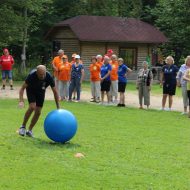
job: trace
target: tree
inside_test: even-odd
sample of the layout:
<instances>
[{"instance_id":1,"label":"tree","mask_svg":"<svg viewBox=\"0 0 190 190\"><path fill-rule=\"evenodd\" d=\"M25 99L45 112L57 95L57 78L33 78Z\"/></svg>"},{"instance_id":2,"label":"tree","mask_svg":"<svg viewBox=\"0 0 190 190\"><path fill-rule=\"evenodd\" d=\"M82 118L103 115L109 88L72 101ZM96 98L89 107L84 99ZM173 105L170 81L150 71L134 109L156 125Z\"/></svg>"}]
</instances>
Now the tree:
<instances>
[{"instance_id":1,"label":"tree","mask_svg":"<svg viewBox=\"0 0 190 190\"><path fill-rule=\"evenodd\" d=\"M175 0L168 1L160 0L158 4L154 10L153 9L152 13L156 18L156 24L165 34L168 38L169 39L169 43L164 46L165 52L168 54L173 54L174 57L176 62L179 63L180 59L187 55L190 47L188 40L190 37L190 19L189 21L190 16L189 1L185 0Z\"/></svg>"}]
</instances>

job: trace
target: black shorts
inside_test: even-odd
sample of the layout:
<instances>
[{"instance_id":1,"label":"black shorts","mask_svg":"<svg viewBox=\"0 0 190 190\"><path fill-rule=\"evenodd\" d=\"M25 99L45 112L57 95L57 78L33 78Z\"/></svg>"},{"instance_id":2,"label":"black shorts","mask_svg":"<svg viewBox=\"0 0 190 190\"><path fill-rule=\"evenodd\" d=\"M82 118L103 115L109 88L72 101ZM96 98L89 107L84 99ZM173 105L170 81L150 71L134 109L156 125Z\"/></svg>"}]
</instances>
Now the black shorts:
<instances>
[{"instance_id":1,"label":"black shorts","mask_svg":"<svg viewBox=\"0 0 190 190\"><path fill-rule=\"evenodd\" d=\"M189 107L190 105L190 90L187 90L187 93L189 101Z\"/></svg>"},{"instance_id":2,"label":"black shorts","mask_svg":"<svg viewBox=\"0 0 190 190\"><path fill-rule=\"evenodd\" d=\"M120 92L124 93L126 88L126 83L124 82L118 82L118 92Z\"/></svg>"},{"instance_id":3,"label":"black shorts","mask_svg":"<svg viewBox=\"0 0 190 190\"><path fill-rule=\"evenodd\" d=\"M109 92L110 91L111 81L102 81L101 84L101 91L104 91Z\"/></svg>"},{"instance_id":4,"label":"black shorts","mask_svg":"<svg viewBox=\"0 0 190 190\"><path fill-rule=\"evenodd\" d=\"M32 92L32 91L27 89L26 92L29 104L32 103L36 103L36 106L39 107L43 107L44 100L45 98L45 91L43 92L38 93Z\"/></svg>"},{"instance_id":5,"label":"black shorts","mask_svg":"<svg viewBox=\"0 0 190 190\"><path fill-rule=\"evenodd\" d=\"M171 95L175 95L176 89L176 84L174 83L175 84L164 83L163 86L163 94L167 94L173 96Z\"/></svg>"}]
</instances>

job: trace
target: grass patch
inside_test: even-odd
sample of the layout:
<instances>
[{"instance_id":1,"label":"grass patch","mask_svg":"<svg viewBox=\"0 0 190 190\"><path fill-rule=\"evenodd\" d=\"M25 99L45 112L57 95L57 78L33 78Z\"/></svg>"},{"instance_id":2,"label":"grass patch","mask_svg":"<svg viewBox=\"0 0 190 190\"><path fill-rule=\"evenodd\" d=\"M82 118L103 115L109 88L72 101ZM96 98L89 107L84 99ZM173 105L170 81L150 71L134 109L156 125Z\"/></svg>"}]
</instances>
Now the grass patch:
<instances>
[{"instance_id":1,"label":"grass patch","mask_svg":"<svg viewBox=\"0 0 190 190\"><path fill-rule=\"evenodd\" d=\"M17 109L17 100L0 100L1 122L0 151L0 156L1 169L0 174L1 178L0 189L5 190L44 190L48 189L78 190L113 190L117 189L122 190L166 190L170 189L175 190L186 190L190 189L190 164L189 160L190 150L190 143L189 138L190 134L189 119L180 115L178 112L161 112L153 110L140 110L132 108L119 108L111 106L109 107L96 105L92 105L85 103L67 103L61 104L64 108L74 113L79 123L78 132L71 142L66 144L57 144L53 143L46 137L42 126L46 115L56 107L53 101L46 101L39 121L34 130L35 138L20 137L15 131L20 126L25 110ZM73 156L76 152L80 152L85 155L85 159L78 159Z\"/></svg>"}]
</instances>

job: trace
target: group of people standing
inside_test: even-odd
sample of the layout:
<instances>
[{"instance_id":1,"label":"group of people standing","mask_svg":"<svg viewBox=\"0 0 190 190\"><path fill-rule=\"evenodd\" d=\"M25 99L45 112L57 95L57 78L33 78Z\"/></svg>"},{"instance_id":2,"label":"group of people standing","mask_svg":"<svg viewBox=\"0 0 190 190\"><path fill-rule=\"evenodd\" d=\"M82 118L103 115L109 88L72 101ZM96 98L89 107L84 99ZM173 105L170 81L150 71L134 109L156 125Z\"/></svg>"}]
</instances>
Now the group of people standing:
<instances>
[{"instance_id":1,"label":"group of people standing","mask_svg":"<svg viewBox=\"0 0 190 190\"><path fill-rule=\"evenodd\" d=\"M95 102L105 104L105 95L107 96L107 102L106 104L111 104L116 103L118 107L119 106L121 107L125 106L125 97L124 95L127 82L127 73L131 73L129 72L133 71L124 64L124 60L121 58L117 59L117 57L113 52L112 50L108 50L108 54L103 57L99 55L92 57L90 67L91 92L92 94L92 102ZM118 91L120 95L119 102L118 100Z\"/></svg>"},{"instance_id":2,"label":"group of people standing","mask_svg":"<svg viewBox=\"0 0 190 190\"><path fill-rule=\"evenodd\" d=\"M110 105L116 104L117 106L121 107L125 106L125 93L127 82L127 75L131 73L132 71L124 62L123 58L118 58L110 48L104 56L100 55L93 56L91 59L91 63L89 67L92 99L91 102L93 102ZM189 102L190 96L190 56L186 57L185 64L181 65L180 70L174 63L174 59L172 56L168 56L165 60L165 64L162 68L160 79L160 85L163 89L162 105L161 110L171 111L173 102L173 97L176 91L176 86L181 87L184 107L184 112L181 114L188 114L189 111L189 118L190 116L190 109L188 112L187 108L190 104ZM68 59L63 50L58 50L58 56L54 58L53 62L54 74L56 81L57 86L59 90L60 99L62 100L67 99L71 102L75 96L75 91L77 94L76 102L80 100L81 84L84 78L84 67L79 55L75 54L72 55L72 60L69 64ZM147 61L143 61L142 66L138 71L137 75L136 86L138 91L139 101L139 108L143 109L144 104L149 109L150 103L150 94L151 88L153 81L153 74L149 66ZM167 96L168 98L169 105L167 109L166 107ZM74 97L71 96L74 94Z\"/></svg>"},{"instance_id":3,"label":"group of people standing","mask_svg":"<svg viewBox=\"0 0 190 190\"><path fill-rule=\"evenodd\" d=\"M91 59L91 63L89 67L92 99L91 102L93 102L110 105L116 104L119 107L125 107L125 93L127 82L127 75L131 73L132 71L124 62L123 58L118 58L110 48L104 56L100 55L93 56ZM76 102L80 101L81 85L84 78L84 69L82 61L79 55L75 54L72 55L72 60L69 64L67 55L65 55L63 50L59 50L58 55L53 59L52 64L54 70L54 74L56 85L58 89L60 100L64 100L73 101L75 98L75 93L77 93ZM150 91L153 77L152 72L148 67L148 62L144 61L141 68L138 73L137 82L137 88L139 92L139 100L140 108L143 109L143 100L144 98L144 103L149 109L150 101Z\"/></svg>"},{"instance_id":4,"label":"group of people standing","mask_svg":"<svg viewBox=\"0 0 190 190\"><path fill-rule=\"evenodd\" d=\"M80 55L74 54L72 56L72 61L70 62L68 61L68 57L64 54L64 50L59 50L58 52L58 56L55 57L52 62L52 65L54 72L55 81L56 87L58 90L60 98L60 100L67 100L72 101L72 96L74 92L74 98L75 96L75 92L77 95L75 102L76 100L76 102L80 101L81 85L82 82L84 78L84 68L81 60L80 59Z\"/></svg>"}]
</instances>

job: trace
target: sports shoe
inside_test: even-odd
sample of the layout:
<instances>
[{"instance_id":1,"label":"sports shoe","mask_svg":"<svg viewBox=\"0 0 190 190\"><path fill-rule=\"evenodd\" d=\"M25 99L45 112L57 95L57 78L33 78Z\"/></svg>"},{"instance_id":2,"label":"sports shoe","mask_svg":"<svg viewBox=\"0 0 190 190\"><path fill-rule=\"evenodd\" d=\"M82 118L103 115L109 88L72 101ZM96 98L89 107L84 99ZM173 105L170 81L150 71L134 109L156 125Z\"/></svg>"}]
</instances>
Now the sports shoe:
<instances>
[{"instance_id":1,"label":"sports shoe","mask_svg":"<svg viewBox=\"0 0 190 190\"><path fill-rule=\"evenodd\" d=\"M182 112L181 115L187 115L189 113L187 112Z\"/></svg>"},{"instance_id":2,"label":"sports shoe","mask_svg":"<svg viewBox=\"0 0 190 190\"><path fill-rule=\"evenodd\" d=\"M26 135L29 137L34 137L32 131L28 130L27 132L26 130Z\"/></svg>"},{"instance_id":3,"label":"sports shoe","mask_svg":"<svg viewBox=\"0 0 190 190\"><path fill-rule=\"evenodd\" d=\"M10 90L14 90L13 85L12 87L11 85Z\"/></svg>"},{"instance_id":4,"label":"sports shoe","mask_svg":"<svg viewBox=\"0 0 190 190\"><path fill-rule=\"evenodd\" d=\"M24 127L20 127L19 130L19 135L24 136L25 136L26 132L26 128Z\"/></svg>"},{"instance_id":5,"label":"sports shoe","mask_svg":"<svg viewBox=\"0 0 190 190\"><path fill-rule=\"evenodd\" d=\"M5 90L5 86L2 86L1 90Z\"/></svg>"}]
</instances>

